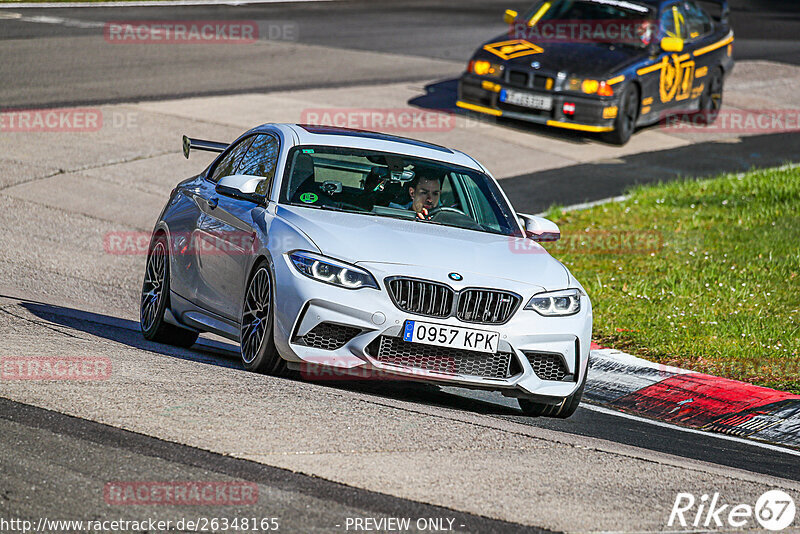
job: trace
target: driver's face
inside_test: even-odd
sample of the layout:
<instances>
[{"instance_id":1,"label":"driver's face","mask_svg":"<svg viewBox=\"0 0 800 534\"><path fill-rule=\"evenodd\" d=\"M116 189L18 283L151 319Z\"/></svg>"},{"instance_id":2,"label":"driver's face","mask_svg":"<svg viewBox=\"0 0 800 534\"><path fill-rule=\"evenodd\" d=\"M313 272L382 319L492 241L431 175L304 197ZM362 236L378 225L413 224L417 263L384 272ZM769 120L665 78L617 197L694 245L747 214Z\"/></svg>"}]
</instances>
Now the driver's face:
<instances>
[{"instance_id":1,"label":"driver's face","mask_svg":"<svg viewBox=\"0 0 800 534\"><path fill-rule=\"evenodd\" d=\"M413 202L412 209L419 214L423 208L430 210L438 206L440 201L441 189L439 181L435 179L431 180L425 179L420 179L416 188L410 187L409 192Z\"/></svg>"}]
</instances>

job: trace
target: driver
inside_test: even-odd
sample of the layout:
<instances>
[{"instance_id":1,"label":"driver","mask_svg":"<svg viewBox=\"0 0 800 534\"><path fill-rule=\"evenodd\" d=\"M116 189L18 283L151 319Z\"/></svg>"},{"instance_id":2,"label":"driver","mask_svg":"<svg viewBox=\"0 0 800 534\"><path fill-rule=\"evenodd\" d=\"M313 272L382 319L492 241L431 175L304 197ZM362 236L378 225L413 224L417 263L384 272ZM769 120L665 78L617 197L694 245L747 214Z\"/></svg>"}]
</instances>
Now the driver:
<instances>
[{"instance_id":1,"label":"driver","mask_svg":"<svg viewBox=\"0 0 800 534\"><path fill-rule=\"evenodd\" d=\"M441 194L441 177L429 175L425 176L421 175L416 175L412 180L409 186L409 190L410 201L404 205L397 205L390 204L391 207L397 207L407 209L411 209L416 212L418 217L423 218L428 218L428 212L439 206Z\"/></svg>"}]
</instances>

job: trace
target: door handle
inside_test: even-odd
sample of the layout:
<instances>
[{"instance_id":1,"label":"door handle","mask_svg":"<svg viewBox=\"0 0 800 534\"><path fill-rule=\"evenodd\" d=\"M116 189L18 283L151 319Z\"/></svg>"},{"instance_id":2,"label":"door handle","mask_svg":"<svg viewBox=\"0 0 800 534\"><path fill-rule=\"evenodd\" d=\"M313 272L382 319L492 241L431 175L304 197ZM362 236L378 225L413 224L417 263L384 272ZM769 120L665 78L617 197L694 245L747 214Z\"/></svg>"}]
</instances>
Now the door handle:
<instances>
[{"instance_id":1,"label":"door handle","mask_svg":"<svg viewBox=\"0 0 800 534\"><path fill-rule=\"evenodd\" d=\"M213 209L217 207L219 200L217 197L213 197L208 200L208 205L210 209Z\"/></svg>"}]
</instances>

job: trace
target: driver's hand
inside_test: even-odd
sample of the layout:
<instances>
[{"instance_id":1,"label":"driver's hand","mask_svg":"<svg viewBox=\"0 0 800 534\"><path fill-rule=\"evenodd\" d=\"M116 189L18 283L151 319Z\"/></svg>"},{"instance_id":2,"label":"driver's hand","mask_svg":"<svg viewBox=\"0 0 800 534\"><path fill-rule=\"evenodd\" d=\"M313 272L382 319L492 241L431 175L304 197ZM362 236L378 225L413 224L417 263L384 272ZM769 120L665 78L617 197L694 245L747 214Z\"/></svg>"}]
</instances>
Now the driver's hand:
<instances>
[{"instance_id":1,"label":"driver's hand","mask_svg":"<svg viewBox=\"0 0 800 534\"><path fill-rule=\"evenodd\" d=\"M427 208L423 207L421 211L417 213L417 217L420 219L425 220L430 220L430 217L429 217Z\"/></svg>"}]
</instances>

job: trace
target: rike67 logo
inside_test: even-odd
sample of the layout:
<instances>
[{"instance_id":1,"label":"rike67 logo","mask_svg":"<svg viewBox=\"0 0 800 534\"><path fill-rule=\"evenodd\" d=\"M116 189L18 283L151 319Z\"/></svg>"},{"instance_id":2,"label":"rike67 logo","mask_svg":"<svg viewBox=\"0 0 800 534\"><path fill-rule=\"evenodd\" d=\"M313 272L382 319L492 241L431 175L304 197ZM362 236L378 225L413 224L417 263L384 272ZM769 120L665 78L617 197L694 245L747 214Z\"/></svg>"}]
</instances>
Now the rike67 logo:
<instances>
[{"instance_id":1,"label":"rike67 logo","mask_svg":"<svg viewBox=\"0 0 800 534\"><path fill-rule=\"evenodd\" d=\"M718 492L711 496L704 494L699 499L690 493L679 493L672 508L668 523L668 527L679 526L692 530L722 528L728 530L731 526L735 529L756 528L760 525L764 529L775 532L781 531L793 525L796 514L796 506L791 496L780 490L770 490L759 497L754 506L742 503L733 505L722 501Z\"/></svg>"}]
</instances>

